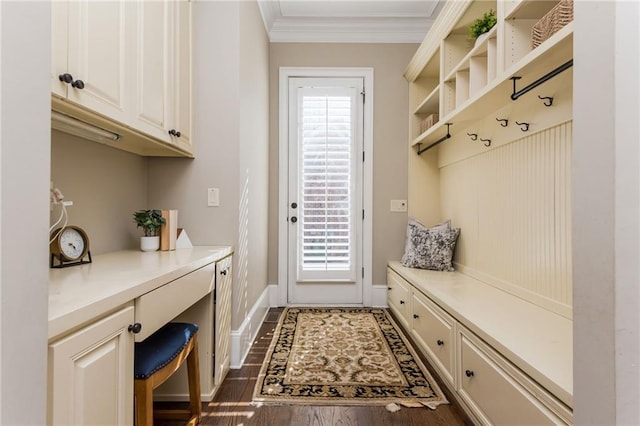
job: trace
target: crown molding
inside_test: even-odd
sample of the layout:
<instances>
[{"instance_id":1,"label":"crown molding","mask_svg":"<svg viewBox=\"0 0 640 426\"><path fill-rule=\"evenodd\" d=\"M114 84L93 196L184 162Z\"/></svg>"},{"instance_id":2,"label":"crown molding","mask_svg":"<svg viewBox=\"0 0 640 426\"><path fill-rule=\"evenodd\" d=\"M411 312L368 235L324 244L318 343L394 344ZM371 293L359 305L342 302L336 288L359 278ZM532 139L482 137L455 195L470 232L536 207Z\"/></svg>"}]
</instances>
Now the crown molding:
<instances>
[{"instance_id":1,"label":"crown molding","mask_svg":"<svg viewBox=\"0 0 640 426\"><path fill-rule=\"evenodd\" d=\"M270 42L277 43L295 42L338 43L421 43L433 23L444 2L439 2L435 9L434 18L397 16L391 17L365 18L339 18L287 17L282 15L278 1L268 0L257 0L260 9L264 25L269 37Z\"/></svg>"}]
</instances>

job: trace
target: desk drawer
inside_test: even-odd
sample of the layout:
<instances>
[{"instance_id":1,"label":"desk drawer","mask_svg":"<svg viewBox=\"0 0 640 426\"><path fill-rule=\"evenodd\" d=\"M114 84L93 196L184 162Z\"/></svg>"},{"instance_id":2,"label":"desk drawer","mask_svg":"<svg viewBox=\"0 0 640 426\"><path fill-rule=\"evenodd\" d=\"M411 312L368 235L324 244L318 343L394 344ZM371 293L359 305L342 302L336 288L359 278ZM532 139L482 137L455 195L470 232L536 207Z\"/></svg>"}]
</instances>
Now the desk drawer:
<instances>
[{"instance_id":1,"label":"desk drawer","mask_svg":"<svg viewBox=\"0 0 640 426\"><path fill-rule=\"evenodd\" d=\"M141 332L135 335L135 341L141 341L170 321L213 290L214 284L215 263L211 263L169 283L141 296L135 300L135 321L142 325Z\"/></svg>"}]
</instances>

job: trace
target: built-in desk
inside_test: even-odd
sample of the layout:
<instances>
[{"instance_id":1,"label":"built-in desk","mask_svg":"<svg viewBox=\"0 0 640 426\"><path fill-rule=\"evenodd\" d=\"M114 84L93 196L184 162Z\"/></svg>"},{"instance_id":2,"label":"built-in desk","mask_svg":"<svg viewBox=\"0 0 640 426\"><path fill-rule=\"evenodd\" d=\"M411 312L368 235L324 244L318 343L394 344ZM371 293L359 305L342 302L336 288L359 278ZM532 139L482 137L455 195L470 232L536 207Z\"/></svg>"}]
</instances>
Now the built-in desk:
<instances>
[{"instance_id":1,"label":"built-in desk","mask_svg":"<svg viewBox=\"0 0 640 426\"><path fill-rule=\"evenodd\" d=\"M215 350L214 329L221 320L216 316L214 296L218 278L222 278L226 294L230 294L232 248L227 246L208 246L157 252L123 251L94 256L92 264L50 270L49 311L48 424L131 424L133 420L133 363L134 341L141 340L178 315L190 315L199 322L201 339L201 375L205 376L203 393L212 396L215 383L211 378L215 366L211 362ZM141 324L141 330L137 332L136 322ZM230 306L223 310L229 314ZM225 303L231 302L227 296Z\"/></svg>"}]
</instances>

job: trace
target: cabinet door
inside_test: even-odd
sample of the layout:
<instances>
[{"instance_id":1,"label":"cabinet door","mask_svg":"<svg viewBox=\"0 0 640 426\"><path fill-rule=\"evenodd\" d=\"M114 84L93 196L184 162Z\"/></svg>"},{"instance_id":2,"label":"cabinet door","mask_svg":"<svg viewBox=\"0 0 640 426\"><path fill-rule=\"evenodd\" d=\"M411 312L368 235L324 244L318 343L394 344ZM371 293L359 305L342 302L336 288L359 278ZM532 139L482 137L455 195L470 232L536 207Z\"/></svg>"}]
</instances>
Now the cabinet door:
<instances>
[{"instance_id":1,"label":"cabinet door","mask_svg":"<svg viewBox=\"0 0 640 426\"><path fill-rule=\"evenodd\" d=\"M168 142L172 139L168 133L170 124L171 84L173 79L170 73L170 66L171 55L173 2L169 0L161 1L141 1L135 3L135 35L133 39L135 46L135 73L132 77L135 83L136 90L132 112L132 126L155 137Z\"/></svg>"},{"instance_id":2,"label":"cabinet door","mask_svg":"<svg viewBox=\"0 0 640 426\"><path fill-rule=\"evenodd\" d=\"M409 284L405 282L403 278L389 268L387 270L388 302L389 306L398 319L402 324L406 330L410 330L409 314L410 312L409 305L411 297Z\"/></svg>"},{"instance_id":3,"label":"cabinet door","mask_svg":"<svg viewBox=\"0 0 640 426\"><path fill-rule=\"evenodd\" d=\"M528 379L511 368L511 375L508 371L508 361L504 360L468 331L460 329L460 366L459 373L460 377L458 393L479 417L484 424L509 425L519 424L538 425L566 424L563 420L550 410L530 391L521 383L526 383ZM535 393L544 394L542 389L536 388Z\"/></svg>"},{"instance_id":4,"label":"cabinet door","mask_svg":"<svg viewBox=\"0 0 640 426\"><path fill-rule=\"evenodd\" d=\"M191 0L180 0L175 5L174 37L175 41L174 56L172 63L173 67L174 87L173 105L174 109L173 116L173 128L180 132L180 137L174 138L173 142L183 149L189 152L193 151L191 136L192 104L192 12Z\"/></svg>"},{"instance_id":5,"label":"cabinet door","mask_svg":"<svg viewBox=\"0 0 640 426\"><path fill-rule=\"evenodd\" d=\"M67 98L74 102L120 122L126 122L129 105L128 89L126 85L129 62L127 55L127 36L126 19L127 10L125 1L100 1L79 0L68 2L68 51L67 72L72 75L75 81L81 80L84 84L84 88L75 88L67 84Z\"/></svg>"},{"instance_id":6,"label":"cabinet door","mask_svg":"<svg viewBox=\"0 0 640 426\"><path fill-rule=\"evenodd\" d=\"M92 425L99 424L122 425L133 424L133 358L134 354L133 335L127 330L134 318L134 308L129 306L80 330L73 334L49 345L48 392L48 424L57 425Z\"/></svg>"},{"instance_id":7,"label":"cabinet door","mask_svg":"<svg viewBox=\"0 0 640 426\"><path fill-rule=\"evenodd\" d=\"M67 56L68 48L68 22L69 6L68 2L60 1L51 2L52 25L51 50L52 54L51 81L51 87L52 93L62 97L66 97L68 85L60 80L59 76L68 72Z\"/></svg>"},{"instance_id":8,"label":"cabinet door","mask_svg":"<svg viewBox=\"0 0 640 426\"><path fill-rule=\"evenodd\" d=\"M232 257L230 256L222 260L216 264L216 289L215 312L215 384L220 386L229 369L230 363L230 343L231 323L232 269Z\"/></svg>"},{"instance_id":9,"label":"cabinet door","mask_svg":"<svg viewBox=\"0 0 640 426\"><path fill-rule=\"evenodd\" d=\"M431 301L425 296L414 291L412 298L412 327L411 334L418 343L427 353L430 359L439 369L442 377L447 380L450 384L454 385L455 345L455 320Z\"/></svg>"}]
</instances>

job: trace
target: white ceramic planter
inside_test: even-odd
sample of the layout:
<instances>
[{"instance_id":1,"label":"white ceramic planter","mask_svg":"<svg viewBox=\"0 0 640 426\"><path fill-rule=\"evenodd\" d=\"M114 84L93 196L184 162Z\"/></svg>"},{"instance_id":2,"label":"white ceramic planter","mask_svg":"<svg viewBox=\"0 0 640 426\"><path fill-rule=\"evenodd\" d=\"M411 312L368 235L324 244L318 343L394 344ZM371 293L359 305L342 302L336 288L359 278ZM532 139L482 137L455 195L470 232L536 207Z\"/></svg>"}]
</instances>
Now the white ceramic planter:
<instances>
[{"instance_id":1,"label":"white ceramic planter","mask_svg":"<svg viewBox=\"0 0 640 426\"><path fill-rule=\"evenodd\" d=\"M160 245L160 237L158 236L154 236L152 237L141 237L140 240L140 249L145 252L150 251L156 251L159 249Z\"/></svg>"}]
</instances>

